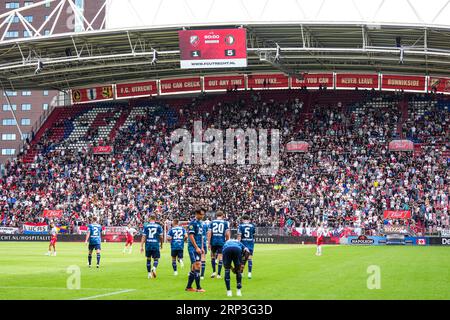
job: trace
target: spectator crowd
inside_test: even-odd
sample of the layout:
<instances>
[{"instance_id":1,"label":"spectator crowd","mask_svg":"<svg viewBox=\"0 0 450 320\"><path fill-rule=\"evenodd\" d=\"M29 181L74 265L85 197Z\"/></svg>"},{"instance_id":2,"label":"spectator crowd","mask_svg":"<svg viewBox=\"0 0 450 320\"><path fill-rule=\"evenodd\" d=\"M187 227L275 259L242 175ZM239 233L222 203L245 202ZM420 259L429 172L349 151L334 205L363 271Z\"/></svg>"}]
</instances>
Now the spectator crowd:
<instances>
[{"instance_id":1,"label":"spectator crowd","mask_svg":"<svg viewBox=\"0 0 450 320\"><path fill-rule=\"evenodd\" d=\"M414 229L435 232L450 225L449 211L450 178L449 161L443 154L449 147L449 127L442 125L442 119L449 119L448 111L435 106L431 112L421 117L414 113L411 121L402 121L402 115L397 103L404 95L368 92L359 103L342 103L338 101L326 105L313 101L306 105L303 92L301 97L249 92L229 92L232 97L208 106L208 96L195 97L188 105L172 107L169 100L152 102L158 108L145 108L145 114L136 117L130 126L120 128L112 144L114 152L109 155L94 155L88 148L57 150L51 147L57 142L47 140L48 135L44 134L38 143L40 150L32 163L24 163L21 158L5 164L6 174L0 178L0 226L20 227L23 223L46 221L42 214L44 209L63 210L63 217L54 219L57 224L68 226L71 231L87 223L92 215L97 215L104 226L142 225L149 213L156 213L161 222L174 219L189 220L194 207L202 206L213 212L219 209L223 210L232 226L236 226L243 214L248 214L258 227L274 227L283 229L285 233L311 235L320 223L325 223L336 237L346 232L379 234L386 223L405 224ZM172 142L170 138L172 130L184 128L192 132L194 120L201 120L204 128L224 129L231 128L279 129L281 134L281 147L279 171L270 176L260 174L258 164L233 165L177 164L171 161ZM388 142L405 136L412 132L416 136L436 137L438 144L423 144L420 157L410 152L390 152ZM383 210L411 210L412 218L405 221L384 221ZM300 153L286 152L282 147L292 140L309 142L309 151ZM394 102L380 105L373 101ZM428 96L428 100L441 98Z\"/></svg>"}]
</instances>

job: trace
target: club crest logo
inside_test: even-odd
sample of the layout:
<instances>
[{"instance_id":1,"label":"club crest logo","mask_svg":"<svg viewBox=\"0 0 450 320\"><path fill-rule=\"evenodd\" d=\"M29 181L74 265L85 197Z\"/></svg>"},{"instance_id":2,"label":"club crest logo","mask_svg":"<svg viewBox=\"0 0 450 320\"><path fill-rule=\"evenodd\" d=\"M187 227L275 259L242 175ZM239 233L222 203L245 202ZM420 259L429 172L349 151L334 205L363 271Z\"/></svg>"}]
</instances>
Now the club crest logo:
<instances>
[{"instance_id":1,"label":"club crest logo","mask_svg":"<svg viewBox=\"0 0 450 320\"><path fill-rule=\"evenodd\" d=\"M233 45L235 42L235 38L231 35L227 35L225 38L225 43L228 45Z\"/></svg>"},{"instance_id":2,"label":"club crest logo","mask_svg":"<svg viewBox=\"0 0 450 320\"><path fill-rule=\"evenodd\" d=\"M81 101L81 92L78 90L74 90L72 96L73 96L73 100L74 102L78 102Z\"/></svg>"},{"instance_id":3,"label":"club crest logo","mask_svg":"<svg viewBox=\"0 0 450 320\"><path fill-rule=\"evenodd\" d=\"M193 46L197 46L199 44L199 40L200 41L198 36L197 35L194 35L190 36L190 44Z\"/></svg>"}]
</instances>

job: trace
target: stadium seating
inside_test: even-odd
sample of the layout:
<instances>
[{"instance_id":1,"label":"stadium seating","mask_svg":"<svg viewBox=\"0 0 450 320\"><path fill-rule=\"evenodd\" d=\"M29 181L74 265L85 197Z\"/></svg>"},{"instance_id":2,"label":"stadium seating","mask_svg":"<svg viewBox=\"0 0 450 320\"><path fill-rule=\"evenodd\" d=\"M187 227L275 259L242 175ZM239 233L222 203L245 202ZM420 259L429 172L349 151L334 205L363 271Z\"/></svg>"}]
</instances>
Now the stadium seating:
<instances>
[{"instance_id":1,"label":"stadium seating","mask_svg":"<svg viewBox=\"0 0 450 320\"><path fill-rule=\"evenodd\" d=\"M297 226L302 230L312 230L325 220L335 233L343 233L348 228L366 229L367 234L376 234L383 225L382 212L386 209L410 209L413 214L412 224L417 232L449 225L448 211L450 110L449 97L371 91L317 90L261 90L178 98L141 99L127 102L117 102L56 108L28 146L25 155L16 161L6 164L7 176L1 179L0 210L3 225L19 226L23 221L40 219L44 208L61 208L66 213L60 222L72 227L85 223L91 214L100 215L105 225L121 225L130 222L140 225L148 212L157 212L160 219L187 219L194 206L203 205L213 210L222 208L234 226L243 213L248 213L259 226L282 227L289 233ZM171 146L170 133L177 128L193 129L193 121L202 119L203 128L280 128L282 145L292 140L304 140L311 144L308 153L281 153L279 172L273 176L258 175L258 165L175 165L170 159ZM388 141L401 138L412 139L415 143L413 155L388 152ZM114 147L111 155L92 155L91 146L108 145Z\"/></svg>"}]
</instances>

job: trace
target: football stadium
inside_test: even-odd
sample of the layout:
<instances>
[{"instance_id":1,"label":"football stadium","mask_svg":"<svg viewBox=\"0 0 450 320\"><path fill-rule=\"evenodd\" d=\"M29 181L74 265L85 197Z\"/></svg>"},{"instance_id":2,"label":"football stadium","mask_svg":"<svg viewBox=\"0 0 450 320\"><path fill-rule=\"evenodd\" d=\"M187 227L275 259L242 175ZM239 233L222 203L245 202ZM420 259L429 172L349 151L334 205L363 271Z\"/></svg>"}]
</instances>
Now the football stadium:
<instances>
[{"instance_id":1,"label":"football stadium","mask_svg":"<svg viewBox=\"0 0 450 320\"><path fill-rule=\"evenodd\" d=\"M450 300L450 27L450 1L446 0L320 0L230 0L226 1L174 0L46 0L42 1L0 0L0 87L2 103L0 130L0 300L411 300Z\"/></svg>"}]
</instances>

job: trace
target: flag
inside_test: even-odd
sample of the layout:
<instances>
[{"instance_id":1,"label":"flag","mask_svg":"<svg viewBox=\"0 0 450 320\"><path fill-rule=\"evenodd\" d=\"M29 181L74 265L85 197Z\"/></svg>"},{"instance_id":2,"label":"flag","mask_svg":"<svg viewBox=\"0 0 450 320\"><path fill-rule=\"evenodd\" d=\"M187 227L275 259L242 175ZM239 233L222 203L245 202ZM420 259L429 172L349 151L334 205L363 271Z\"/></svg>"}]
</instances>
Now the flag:
<instances>
[{"instance_id":1,"label":"flag","mask_svg":"<svg viewBox=\"0 0 450 320\"><path fill-rule=\"evenodd\" d=\"M68 227L66 226L58 226L60 227L56 227L58 233L67 233L68 231Z\"/></svg>"}]
</instances>

